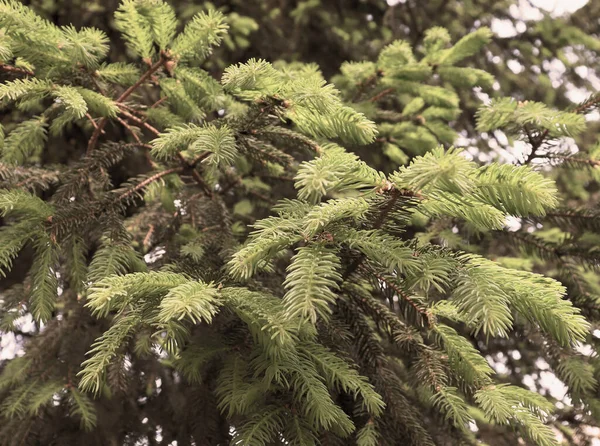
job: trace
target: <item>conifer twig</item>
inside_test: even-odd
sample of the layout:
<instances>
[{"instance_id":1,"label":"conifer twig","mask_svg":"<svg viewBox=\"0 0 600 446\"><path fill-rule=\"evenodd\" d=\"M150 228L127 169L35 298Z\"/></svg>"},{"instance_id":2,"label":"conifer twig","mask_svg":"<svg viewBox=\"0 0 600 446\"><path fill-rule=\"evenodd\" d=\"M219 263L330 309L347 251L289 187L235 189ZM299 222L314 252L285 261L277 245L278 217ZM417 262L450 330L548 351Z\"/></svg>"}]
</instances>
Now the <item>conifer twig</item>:
<instances>
[{"instance_id":1,"label":"conifer twig","mask_svg":"<svg viewBox=\"0 0 600 446\"><path fill-rule=\"evenodd\" d=\"M189 165L183 156L181 156L182 162L186 163L187 167L191 168L191 174L194 180L201 186L204 191L205 195L206 195L210 198L214 197L212 191L208 185L200 175L193 167Z\"/></svg>"},{"instance_id":2,"label":"conifer twig","mask_svg":"<svg viewBox=\"0 0 600 446\"><path fill-rule=\"evenodd\" d=\"M524 243L529 244L536 247L538 250L549 253L559 258L564 254L557 250L545 245L539 241L535 238L530 238L524 237L522 233L518 232L512 232L504 231L505 234L508 234L514 238Z\"/></svg>"},{"instance_id":3,"label":"conifer twig","mask_svg":"<svg viewBox=\"0 0 600 446\"><path fill-rule=\"evenodd\" d=\"M142 144L143 144L139 137L127 122L119 117L116 117L117 121L123 125L129 132L137 143L141 145Z\"/></svg>"},{"instance_id":4,"label":"conifer twig","mask_svg":"<svg viewBox=\"0 0 600 446\"><path fill-rule=\"evenodd\" d=\"M379 280L384 283L395 292L398 296L404 300L420 314L421 314L427 322L429 320L427 310L417 305L411 297L407 293L394 283L390 281L386 278L370 268L366 268L364 265L360 265L359 268L364 271L371 274Z\"/></svg>"},{"instance_id":5,"label":"conifer twig","mask_svg":"<svg viewBox=\"0 0 600 446\"><path fill-rule=\"evenodd\" d=\"M178 173L183 172L184 168L182 167L173 168L167 169L149 177L136 185L132 188L127 190L117 197L117 200L120 201L130 196L141 189L163 177L174 173Z\"/></svg>"},{"instance_id":6,"label":"conifer twig","mask_svg":"<svg viewBox=\"0 0 600 446\"><path fill-rule=\"evenodd\" d=\"M156 108L159 105L165 101L168 100L168 96L164 96L152 104L149 108L152 109Z\"/></svg>"},{"instance_id":7,"label":"conifer twig","mask_svg":"<svg viewBox=\"0 0 600 446\"><path fill-rule=\"evenodd\" d=\"M534 139L526 127L526 132L530 143L532 147L531 151L524 163L524 164L528 164L534 159L538 156L537 151L541 146L549 133L549 130L547 129L543 132L540 135L537 139Z\"/></svg>"},{"instance_id":8,"label":"conifer twig","mask_svg":"<svg viewBox=\"0 0 600 446\"><path fill-rule=\"evenodd\" d=\"M577 114L586 112L588 109L597 105L600 103L600 94L594 94L586 100L577 106L573 111L573 113L577 113Z\"/></svg>"},{"instance_id":9,"label":"conifer twig","mask_svg":"<svg viewBox=\"0 0 600 446\"><path fill-rule=\"evenodd\" d=\"M539 135L540 136L536 139L533 138L529 129L526 127L524 127L528 140L532 147L531 151L524 163L524 164L528 164L534 159L538 157L537 151L541 146L549 133L549 129L547 129ZM600 101L600 95L594 95L573 109L572 112L576 114L585 113L589 109L597 105ZM595 166L597 164L592 164Z\"/></svg>"},{"instance_id":10,"label":"conifer twig","mask_svg":"<svg viewBox=\"0 0 600 446\"><path fill-rule=\"evenodd\" d=\"M414 197L420 199L424 198L421 193L403 189L397 189L392 183L388 182L381 191L388 191L391 193L392 197L380 212L380 213L373 225L372 229L380 229L400 196L405 196ZM345 280L353 274L355 270L359 267L364 259L364 255L361 255L349 266L342 276L343 280Z\"/></svg>"},{"instance_id":11,"label":"conifer twig","mask_svg":"<svg viewBox=\"0 0 600 446\"><path fill-rule=\"evenodd\" d=\"M123 102L126 99L141 85L153 74L161 68L168 60L162 52L159 59L157 62L150 66L148 70L142 74L138 81L131 86L126 90L117 98L116 102L119 103Z\"/></svg>"},{"instance_id":12,"label":"conifer twig","mask_svg":"<svg viewBox=\"0 0 600 446\"><path fill-rule=\"evenodd\" d=\"M0 70L3 71L17 74L21 74L30 76L34 76L34 74L32 71L17 67L5 64L0 64Z\"/></svg>"},{"instance_id":13,"label":"conifer twig","mask_svg":"<svg viewBox=\"0 0 600 446\"><path fill-rule=\"evenodd\" d=\"M392 189L390 193L391 197L389 201L386 205L381 211L378 217L373 226L373 229L380 229L383 224L386 218L390 212L397 201L400 195L400 191L397 189Z\"/></svg>"},{"instance_id":14,"label":"conifer twig","mask_svg":"<svg viewBox=\"0 0 600 446\"><path fill-rule=\"evenodd\" d=\"M91 116L89 112L85 114L86 117L94 128L95 129L99 128L98 127L98 125L94 120L92 116ZM102 129L101 132L101 133L105 133Z\"/></svg>"},{"instance_id":15,"label":"conifer twig","mask_svg":"<svg viewBox=\"0 0 600 446\"><path fill-rule=\"evenodd\" d=\"M160 69L168 60L162 52L160 58L157 62L150 66L148 70L142 74L138 80L118 97L115 102L118 104L122 102L126 99L154 73ZM87 154L91 153L96 147L99 137L109 118L104 117L98 124L98 127L96 128L89 141L87 150Z\"/></svg>"},{"instance_id":16,"label":"conifer twig","mask_svg":"<svg viewBox=\"0 0 600 446\"><path fill-rule=\"evenodd\" d=\"M122 109L118 112L124 116L137 124L142 126L148 130L152 133L157 136L160 135L160 131L159 131L154 127L143 120L137 117L125 110ZM118 104L119 107L122 107L122 104Z\"/></svg>"},{"instance_id":17,"label":"conifer twig","mask_svg":"<svg viewBox=\"0 0 600 446\"><path fill-rule=\"evenodd\" d=\"M177 157L186 169L192 168L191 173L194 180L203 188L206 195L212 198L213 194L210 188L202 178L198 172L193 168L198 162L210 155L208 152L199 156L196 160L189 162L184 158L181 152L177 152ZM160 135L160 131L155 128L146 122L136 117L127 111L121 108L120 113L132 121L144 127L155 135ZM123 104L117 104L121 107Z\"/></svg>"},{"instance_id":18,"label":"conifer twig","mask_svg":"<svg viewBox=\"0 0 600 446\"><path fill-rule=\"evenodd\" d=\"M565 156L565 155L548 154L544 156L544 158L561 160L567 162L586 164L592 167L600 167L600 161L591 159L580 158L576 157Z\"/></svg>"},{"instance_id":19,"label":"conifer twig","mask_svg":"<svg viewBox=\"0 0 600 446\"><path fill-rule=\"evenodd\" d=\"M358 101L367 88L376 83L379 78L383 76L383 73L380 69L363 81L358 85L357 90L353 98L352 97L352 102Z\"/></svg>"},{"instance_id":20,"label":"conifer twig","mask_svg":"<svg viewBox=\"0 0 600 446\"><path fill-rule=\"evenodd\" d=\"M152 224L149 225L149 229L148 231L144 238L143 242L143 246L146 247L150 246L150 242L153 234L155 230L155 226Z\"/></svg>"},{"instance_id":21,"label":"conifer twig","mask_svg":"<svg viewBox=\"0 0 600 446\"><path fill-rule=\"evenodd\" d=\"M190 166L195 166L210 156L211 153L210 152L206 152L200 155L199 155L190 162Z\"/></svg>"},{"instance_id":22,"label":"conifer twig","mask_svg":"<svg viewBox=\"0 0 600 446\"><path fill-rule=\"evenodd\" d=\"M376 102L382 98L394 92L396 90L393 88L387 88L379 93L368 100L370 102Z\"/></svg>"}]
</instances>

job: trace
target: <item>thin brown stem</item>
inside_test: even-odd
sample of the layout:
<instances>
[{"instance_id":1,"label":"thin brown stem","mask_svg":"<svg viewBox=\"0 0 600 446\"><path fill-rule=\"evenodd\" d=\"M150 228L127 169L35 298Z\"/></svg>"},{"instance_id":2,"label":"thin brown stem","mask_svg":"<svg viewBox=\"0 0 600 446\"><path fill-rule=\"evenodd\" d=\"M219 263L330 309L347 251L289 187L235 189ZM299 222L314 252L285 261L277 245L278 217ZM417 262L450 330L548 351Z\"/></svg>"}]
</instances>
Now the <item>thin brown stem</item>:
<instances>
[{"instance_id":1,"label":"thin brown stem","mask_svg":"<svg viewBox=\"0 0 600 446\"><path fill-rule=\"evenodd\" d=\"M142 111L128 105L124 103L118 103L117 105L121 108L126 110L140 117L141 118L146 118L146 114Z\"/></svg>"},{"instance_id":2,"label":"thin brown stem","mask_svg":"<svg viewBox=\"0 0 600 446\"><path fill-rule=\"evenodd\" d=\"M126 90L117 98L116 102L119 103L123 102L126 99L141 85L153 74L161 68L165 63L168 59L161 55L160 59L155 63L144 73L142 75L135 84L131 86Z\"/></svg>"},{"instance_id":3,"label":"thin brown stem","mask_svg":"<svg viewBox=\"0 0 600 446\"><path fill-rule=\"evenodd\" d=\"M391 189L391 197L387 204L382 208L376 220L373 225L373 229L380 229L388 215L392 210L400 195L400 191L396 189ZM362 254L347 268L342 277L344 280L351 276L361 265L365 258L363 254Z\"/></svg>"},{"instance_id":4,"label":"thin brown stem","mask_svg":"<svg viewBox=\"0 0 600 446\"><path fill-rule=\"evenodd\" d=\"M131 134L136 142L135 144L140 147L147 149L144 153L146 159L148 163L152 168L156 168L157 165L152 159L149 152L152 148L152 146L148 144L143 143L137 134L129 124L128 122L118 117L117 116L117 121L121 123Z\"/></svg>"},{"instance_id":5,"label":"thin brown stem","mask_svg":"<svg viewBox=\"0 0 600 446\"><path fill-rule=\"evenodd\" d=\"M360 269L366 272L371 274L391 289L401 298L414 308L417 312L425 317L425 320L428 320L427 310L423 308L416 304L412 298L403 290L393 282L389 280L383 276L372 270L361 265Z\"/></svg>"},{"instance_id":6,"label":"thin brown stem","mask_svg":"<svg viewBox=\"0 0 600 446\"><path fill-rule=\"evenodd\" d=\"M383 76L383 71L377 71L372 75L359 84L356 92L353 98L352 97L352 102L357 102L365 92L366 89L374 85L381 76Z\"/></svg>"},{"instance_id":7,"label":"thin brown stem","mask_svg":"<svg viewBox=\"0 0 600 446\"><path fill-rule=\"evenodd\" d=\"M560 155L550 154L543 157L549 159L554 159L561 160L567 162L586 164L592 167L600 167L600 161L589 159Z\"/></svg>"},{"instance_id":8,"label":"thin brown stem","mask_svg":"<svg viewBox=\"0 0 600 446\"><path fill-rule=\"evenodd\" d=\"M88 143L87 154L88 156L95 148L100 135L102 132L106 124L107 120L107 118L103 118L95 128L95 130L92 135Z\"/></svg>"},{"instance_id":9,"label":"thin brown stem","mask_svg":"<svg viewBox=\"0 0 600 446\"><path fill-rule=\"evenodd\" d=\"M528 164L534 159L538 156L537 151L541 146L548 135L550 130L546 130L541 133L537 139L533 138L526 126L525 129L529 141L532 147L531 151L524 163L524 164Z\"/></svg>"},{"instance_id":10,"label":"thin brown stem","mask_svg":"<svg viewBox=\"0 0 600 446\"><path fill-rule=\"evenodd\" d=\"M585 101L573 110L573 113L577 113L578 114L584 112L589 108L595 106L599 103L600 103L600 95L595 95Z\"/></svg>"},{"instance_id":11,"label":"thin brown stem","mask_svg":"<svg viewBox=\"0 0 600 446\"><path fill-rule=\"evenodd\" d=\"M146 122L130 113L126 110L124 110L121 108L119 112L121 114L127 118L128 119L137 124L142 126L157 136L160 134L160 131ZM122 108L122 104L118 104L120 108L121 106Z\"/></svg>"},{"instance_id":12,"label":"thin brown stem","mask_svg":"<svg viewBox=\"0 0 600 446\"><path fill-rule=\"evenodd\" d=\"M206 152L200 155L199 155L190 162L190 166L195 166L211 155L211 152Z\"/></svg>"},{"instance_id":13,"label":"thin brown stem","mask_svg":"<svg viewBox=\"0 0 600 446\"><path fill-rule=\"evenodd\" d=\"M197 183L202 187L205 193L209 198L213 198L213 193L211 189L196 170L192 168L191 172L192 176Z\"/></svg>"},{"instance_id":14,"label":"thin brown stem","mask_svg":"<svg viewBox=\"0 0 600 446\"><path fill-rule=\"evenodd\" d=\"M34 73L32 71L21 68L20 68L5 64L0 64L0 70L6 72L31 76L34 76Z\"/></svg>"},{"instance_id":15,"label":"thin brown stem","mask_svg":"<svg viewBox=\"0 0 600 446\"><path fill-rule=\"evenodd\" d=\"M94 128L97 129L98 127L97 123L94 120L92 116L88 113L86 113L86 117ZM105 132L101 130L101 133L105 133Z\"/></svg>"},{"instance_id":16,"label":"thin brown stem","mask_svg":"<svg viewBox=\"0 0 600 446\"><path fill-rule=\"evenodd\" d=\"M547 252L560 258L563 255L557 250L545 245L539 241L535 236L530 238L524 237L521 233L517 232L504 232L507 234L523 242L534 246L541 251Z\"/></svg>"},{"instance_id":17,"label":"thin brown stem","mask_svg":"<svg viewBox=\"0 0 600 446\"><path fill-rule=\"evenodd\" d=\"M153 74L163 66L168 59L167 59L161 54L159 61L152 65L150 67L145 73L143 73L136 83L131 86L118 97L115 102L118 104L122 102L126 99ZM87 154L91 153L96 147L99 137L109 118L104 117L99 123L92 135L88 143Z\"/></svg>"},{"instance_id":18,"label":"thin brown stem","mask_svg":"<svg viewBox=\"0 0 600 446\"><path fill-rule=\"evenodd\" d=\"M212 226L206 227L200 230L200 232L208 232L214 230L220 229L222 227L219 225L214 225Z\"/></svg>"},{"instance_id":19,"label":"thin brown stem","mask_svg":"<svg viewBox=\"0 0 600 446\"><path fill-rule=\"evenodd\" d=\"M260 175L260 178L270 179L282 181L293 182L296 180L292 177L281 176L271 175Z\"/></svg>"},{"instance_id":20,"label":"thin brown stem","mask_svg":"<svg viewBox=\"0 0 600 446\"><path fill-rule=\"evenodd\" d=\"M230 191L232 188L241 183L241 177L237 177L237 178L226 186L221 189L220 194L223 195Z\"/></svg>"},{"instance_id":21,"label":"thin brown stem","mask_svg":"<svg viewBox=\"0 0 600 446\"><path fill-rule=\"evenodd\" d=\"M394 88L387 88L379 93L368 100L370 102L376 102L386 96L396 91L395 90Z\"/></svg>"},{"instance_id":22,"label":"thin brown stem","mask_svg":"<svg viewBox=\"0 0 600 446\"><path fill-rule=\"evenodd\" d=\"M132 188L124 192L116 198L120 201L127 198L148 185L152 183L165 176L175 173L179 173L183 172L184 168L182 167L167 169L149 177Z\"/></svg>"},{"instance_id":23,"label":"thin brown stem","mask_svg":"<svg viewBox=\"0 0 600 446\"><path fill-rule=\"evenodd\" d=\"M158 100L149 107L151 109L155 108L162 103L167 100L168 100L168 96L164 96Z\"/></svg>"},{"instance_id":24,"label":"thin brown stem","mask_svg":"<svg viewBox=\"0 0 600 446\"><path fill-rule=\"evenodd\" d=\"M396 203L401 193L396 189L391 190L391 197L387 204L382 209L377 219L373 225L373 229L380 229L388 215L391 211Z\"/></svg>"},{"instance_id":25,"label":"thin brown stem","mask_svg":"<svg viewBox=\"0 0 600 446\"><path fill-rule=\"evenodd\" d=\"M136 142L137 143L141 145L143 144L139 137L131 127L126 121L118 117L117 116L117 121L123 125L129 132L133 137Z\"/></svg>"},{"instance_id":26,"label":"thin brown stem","mask_svg":"<svg viewBox=\"0 0 600 446\"><path fill-rule=\"evenodd\" d=\"M155 225L151 224L149 225L149 229L143 241L143 246L146 247L150 246L150 242L155 229Z\"/></svg>"}]
</instances>

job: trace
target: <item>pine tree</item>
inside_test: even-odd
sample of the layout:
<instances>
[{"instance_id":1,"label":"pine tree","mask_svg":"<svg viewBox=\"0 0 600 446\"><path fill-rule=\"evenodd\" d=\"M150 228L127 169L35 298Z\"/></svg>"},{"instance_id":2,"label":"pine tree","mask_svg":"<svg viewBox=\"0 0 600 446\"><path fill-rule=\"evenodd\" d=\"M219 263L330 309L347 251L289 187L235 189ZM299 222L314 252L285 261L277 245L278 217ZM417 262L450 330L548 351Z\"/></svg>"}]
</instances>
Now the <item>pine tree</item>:
<instances>
[{"instance_id":1,"label":"pine tree","mask_svg":"<svg viewBox=\"0 0 600 446\"><path fill-rule=\"evenodd\" d=\"M598 144L573 155L568 138L585 141L594 125L586 119L600 104L598 95L570 107L493 92L496 79L488 66L472 66L496 41L488 27L480 26L459 39L433 23L415 40L385 37L372 58L344 61L330 83L316 64L254 58L224 66L223 51L246 45L240 38L255 22L208 7L181 23L170 4L157 0L123 0L114 13L114 26L126 48L127 60L110 60L113 41L99 28L56 25L15 0L0 0L1 101L4 108L0 165L0 270L4 278L0 303L0 330L23 337L23 354L0 364L1 444L327 445L332 444L381 445L493 444L485 429L512 442L546 446L581 441L577 423L596 426L600 419L596 328L598 324L598 215L593 206L573 207L569 200L595 191ZM487 358L506 351L524 352L532 375L547 367L566 383L572 403L569 408L492 368ZM470 151L455 147L461 124L474 118L473 146L483 147L484 135L502 134L527 146L526 156L516 163L476 162ZM302 27L321 2L301 2L289 16ZM565 42L599 49L575 27L566 27ZM495 98L477 107L473 88L487 90ZM589 183L578 190L563 183L573 177ZM32 333L21 329L27 319L36 326ZM512 219L521 225L515 232L506 225ZM548 18L539 27L559 27ZM594 354L581 354L584 343Z\"/></svg>"}]
</instances>

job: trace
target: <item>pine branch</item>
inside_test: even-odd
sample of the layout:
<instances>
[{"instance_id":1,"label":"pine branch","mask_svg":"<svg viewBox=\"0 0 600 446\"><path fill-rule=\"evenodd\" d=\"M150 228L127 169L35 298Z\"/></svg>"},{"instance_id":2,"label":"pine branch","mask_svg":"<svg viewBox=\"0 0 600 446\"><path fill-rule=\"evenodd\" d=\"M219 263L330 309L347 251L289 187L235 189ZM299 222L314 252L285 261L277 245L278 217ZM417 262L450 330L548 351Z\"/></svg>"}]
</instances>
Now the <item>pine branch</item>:
<instances>
[{"instance_id":1,"label":"pine branch","mask_svg":"<svg viewBox=\"0 0 600 446\"><path fill-rule=\"evenodd\" d=\"M537 151L543 143L549 132L549 130L546 130L542 133L535 139L527 126L523 126L525 131L529 142L531 146L531 151L527 158L525 159L524 164L528 164L534 159L538 156Z\"/></svg>"},{"instance_id":2,"label":"pine branch","mask_svg":"<svg viewBox=\"0 0 600 446\"><path fill-rule=\"evenodd\" d=\"M552 160L558 160L563 161L563 164L571 164L576 165L587 166L593 168L598 168L600 165L600 161L592 159L581 158L576 156L569 156L554 154L549 154L545 155L541 155L536 157L541 157Z\"/></svg>"},{"instance_id":3,"label":"pine branch","mask_svg":"<svg viewBox=\"0 0 600 446\"><path fill-rule=\"evenodd\" d=\"M587 99L582 102L577 106L573 110L574 113L586 113L597 106L600 102L600 94L597 93L592 95Z\"/></svg>"},{"instance_id":4,"label":"pine branch","mask_svg":"<svg viewBox=\"0 0 600 446\"><path fill-rule=\"evenodd\" d=\"M159 60L148 68L135 83L123 92L115 101L117 104L121 103L125 100L152 75L166 64L169 59L161 52ZM99 137L109 118L103 118L98 124L89 140L87 151L88 155L94 150L98 141Z\"/></svg>"},{"instance_id":5,"label":"pine branch","mask_svg":"<svg viewBox=\"0 0 600 446\"><path fill-rule=\"evenodd\" d=\"M412 297L408 295L408 294L392 281L388 279L382 275L370 269L363 266L358 267L367 273L372 275L391 289L401 298L409 304L417 313L421 315L426 325L430 325L429 314L426 309L427 308L422 307L415 302Z\"/></svg>"},{"instance_id":6,"label":"pine branch","mask_svg":"<svg viewBox=\"0 0 600 446\"><path fill-rule=\"evenodd\" d=\"M177 168L171 168L157 173L151 176L139 183L133 187L125 191L120 195L116 198L119 202L129 197L150 184L156 181L165 176L175 173L180 173L184 171L184 167L179 167Z\"/></svg>"},{"instance_id":7,"label":"pine branch","mask_svg":"<svg viewBox=\"0 0 600 446\"><path fill-rule=\"evenodd\" d=\"M387 88L376 95L367 100L370 102L376 102L388 95L392 94L396 91L395 88Z\"/></svg>"},{"instance_id":8,"label":"pine branch","mask_svg":"<svg viewBox=\"0 0 600 446\"><path fill-rule=\"evenodd\" d=\"M545 216L544 219L552 222L565 230L574 231L588 230L594 232L600 231L600 214L597 210L584 208L579 209L573 208L560 208L555 211L548 212Z\"/></svg>"},{"instance_id":9,"label":"pine branch","mask_svg":"<svg viewBox=\"0 0 600 446\"><path fill-rule=\"evenodd\" d=\"M117 106L121 108L119 113L139 125L144 127L156 136L160 136L160 132L154 127L149 124L145 121L133 115L128 111L126 111L130 108L125 105L117 102Z\"/></svg>"},{"instance_id":10,"label":"pine branch","mask_svg":"<svg viewBox=\"0 0 600 446\"><path fill-rule=\"evenodd\" d=\"M357 102L364 93L366 89L370 88L376 83L379 78L383 77L384 73L380 69L360 83L357 87L356 93L352 99L352 102Z\"/></svg>"},{"instance_id":11,"label":"pine branch","mask_svg":"<svg viewBox=\"0 0 600 446\"><path fill-rule=\"evenodd\" d=\"M34 76L36 74L31 71L23 68L21 68L12 66L5 64L0 64L0 71L30 76Z\"/></svg>"},{"instance_id":12,"label":"pine branch","mask_svg":"<svg viewBox=\"0 0 600 446\"><path fill-rule=\"evenodd\" d=\"M400 191L395 188L390 191L390 197L387 202L381 210L378 216L373 225L373 229L379 229L383 224L399 198L401 194ZM342 276L342 280L345 280L353 274L361 265L365 258L366 257L362 254L347 268Z\"/></svg>"}]
</instances>

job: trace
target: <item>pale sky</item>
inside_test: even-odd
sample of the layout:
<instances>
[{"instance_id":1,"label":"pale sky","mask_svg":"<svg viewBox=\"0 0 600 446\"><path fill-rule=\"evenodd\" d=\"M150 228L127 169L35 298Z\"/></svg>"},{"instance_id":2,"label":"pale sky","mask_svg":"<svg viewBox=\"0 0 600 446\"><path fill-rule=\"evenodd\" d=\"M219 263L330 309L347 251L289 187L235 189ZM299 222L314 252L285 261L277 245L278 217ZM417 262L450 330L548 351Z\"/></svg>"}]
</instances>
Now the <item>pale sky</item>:
<instances>
[{"instance_id":1,"label":"pale sky","mask_svg":"<svg viewBox=\"0 0 600 446\"><path fill-rule=\"evenodd\" d=\"M550 12L555 16L573 12L585 5L589 0L526 0L519 2L523 4L529 3L537 7ZM406 0L386 0L388 5L392 6L406 2Z\"/></svg>"}]
</instances>

